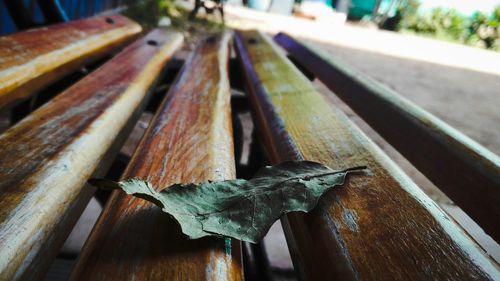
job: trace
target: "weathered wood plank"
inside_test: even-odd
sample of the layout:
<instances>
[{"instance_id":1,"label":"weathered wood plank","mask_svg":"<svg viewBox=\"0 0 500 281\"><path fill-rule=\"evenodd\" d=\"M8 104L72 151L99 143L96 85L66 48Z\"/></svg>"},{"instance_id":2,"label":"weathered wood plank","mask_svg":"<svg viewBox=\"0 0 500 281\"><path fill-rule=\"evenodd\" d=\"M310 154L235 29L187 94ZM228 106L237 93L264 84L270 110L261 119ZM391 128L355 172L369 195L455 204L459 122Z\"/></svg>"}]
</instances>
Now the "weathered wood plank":
<instances>
[{"instance_id":1,"label":"weathered wood plank","mask_svg":"<svg viewBox=\"0 0 500 281\"><path fill-rule=\"evenodd\" d=\"M490 235L500 243L500 228L499 224L500 210L500 158L496 155L439 119L386 87L332 59L327 55L310 46L302 44L285 34L278 34L274 39L312 73L316 76L365 120L369 124L373 127L458 205L465 211Z\"/></svg>"},{"instance_id":2,"label":"weathered wood plank","mask_svg":"<svg viewBox=\"0 0 500 281\"><path fill-rule=\"evenodd\" d=\"M175 183L182 183L229 179L235 177L230 106L230 93L227 69L229 34L222 37L213 37L201 43L187 60L176 81L158 111L122 178L138 177L147 180L160 189ZM72 274L72 280L242 280L242 268L240 243L229 239L209 239L187 240L176 223L172 220L157 207L147 201L130 197L121 192L115 192L112 196L85 246L75 270Z\"/></svg>"},{"instance_id":3,"label":"weathered wood plank","mask_svg":"<svg viewBox=\"0 0 500 281\"><path fill-rule=\"evenodd\" d=\"M285 57L268 37L253 30L236 34L236 48L243 67L257 124L272 163L294 159L306 159L323 163L335 169L364 165L370 169L367 175L349 177L344 186L324 195L316 209L308 214L295 213L289 215L282 221L295 266L302 278L310 280L492 280L500 278L498 270L460 229L371 141L338 110L330 108L328 104L303 75Z\"/></svg>"},{"instance_id":4,"label":"weathered wood plank","mask_svg":"<svg viewBox=\"0 0 500 281\"><path fill-rule=\"evenodd\" d=\"M0 280L27 280L43 278L44 271L53 258L94 191L92 188L83 188L87 180L94 172L102 173L122 143L140 114L148 96L149 91L165 64L182 42L182 35L156 30L131 45L113 59L43 106L0 136Z\"/></svg>"},{"instance_id":5,"label":"weathered wood plank","mask_svg":"<svg viewBox=\"0 0 500 281\"><path fill-rule=\"evenodd\" d=\"M66 74L71 72L88 62L99 57L127 41L131 39L142 31L140 26L123 16L115 15L113 16L100 16L26 31L7 36L0 37L0 108L10 105L29 96L37 90L42 88Z\"/></svg>"}]
</instances>

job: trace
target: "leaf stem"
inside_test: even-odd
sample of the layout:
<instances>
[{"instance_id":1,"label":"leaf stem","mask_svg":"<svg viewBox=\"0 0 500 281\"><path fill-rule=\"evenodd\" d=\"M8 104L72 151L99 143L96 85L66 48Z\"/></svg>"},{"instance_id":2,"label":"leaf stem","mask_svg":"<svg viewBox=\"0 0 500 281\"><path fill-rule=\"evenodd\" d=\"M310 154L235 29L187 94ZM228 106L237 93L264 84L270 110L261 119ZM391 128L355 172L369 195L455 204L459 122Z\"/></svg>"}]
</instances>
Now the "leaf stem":
<instances>
[{"instance_id":1,"label":"leaf stem","mask_svg":"<svg viewBox=\"0 0 500 281\"><path fill-rule=\"evenodd\" d=\"M367 169L367 166L357 166L355 167L347 168L343 170L338 170L325 173L316 174L308 176L301 176L288 178L265 188L259 192L256 192L246 196L230 205L223 208L219 210L213 211L209 213L197 213L196 216L206 217L215 214L225 211L237 205L243 200L260 195L266 192L271 189L274 189L288 181L300 179L309 180L313 178L322 177L335 174L361 171Z\"/></svg>"},{"instance_id":2,"label":"leaf stem","mask_svg":"<svg viewBox=\"0 0 500 281\"><path fill-rule=\"evenodd\" d=\"M343 170L338 170L325 173L315 174L309 176L305 176L293 177L287 179L275 185L278 185L286 181L300 179L308 180L314 178L320 177L337 174L342 173L346 173L350 172L361 171L367 169L367 166L357 166L355 167L347 168Z\"/></svg>"}]
</instances>

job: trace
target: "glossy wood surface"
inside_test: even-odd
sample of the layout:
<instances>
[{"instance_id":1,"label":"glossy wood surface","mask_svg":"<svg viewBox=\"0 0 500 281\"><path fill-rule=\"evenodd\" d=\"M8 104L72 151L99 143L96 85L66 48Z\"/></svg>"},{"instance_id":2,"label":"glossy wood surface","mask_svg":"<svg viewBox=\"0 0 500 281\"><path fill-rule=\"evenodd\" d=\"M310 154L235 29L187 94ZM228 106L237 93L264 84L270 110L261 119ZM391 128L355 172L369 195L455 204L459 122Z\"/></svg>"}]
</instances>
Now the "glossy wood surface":
<instances>
[{"instance_id":1,"label":"glossy wood surface","mask_svg":"<svg viewBox=\"0 0 500 281\"><path fill-rule=\"evenodd\" d=\"M174 85L170 90L137 149L122 178L126 179L136 177L147 180L158 190L175 183L186 183L230 179L235 177L235 171L230 104L230 90L227 70L229 37L226 33L222 38L214 37L202 42L187 60ZM181 232L176 222L151 203L127 195L123 192L115 191L112 196L85 246L84 250L72 275L72 280L242 280L242 267L240 243L229 239L208 239L188 240Z\"/></svg>"},{"instance_id":2,"label":"glossy wood surface","mask_svg":"<svg viewBox=\"0 0 500 281\"><path fill-rule=\"evenodd\" d=\"M108 52L139 34L142 30L139 25L123 16L116 15L112 16L102 16L39 28L0 37L0 108L10 105L25 98L59 78L75 70L91 60L99 57Z\"/></svg>"},{"instance_id":3,"label":"glossy wood surface","mask_svg":"<svg viewBox=\"0 0 500 281\"><path fill-rule=\"evenodd\" d=\"M369 124L373 127L389 142L394 146L437 186L441 189L491 236L500 243L500 157L496 155L431 114L375 81L334 60L324 53L307 45L302 44L285 34L278 34L274 39L312 73L316 76L337 95L350 106Z\"/></svg>"},{"instance_id":4,"label":"glossy wood surface","mask_svg":"<svg viewBox=\"0 0 500 281\"><path fill-rule=\"evenodd\" d=\"M323 163L336 170L365 164L369 170L365 175L351 175L344 185L324 195L315 210L308 214L292 213L282 221L295 267L304 280L499 280L500 276L498 269L435 203L422 192L402 171L339 110L331 107L302 74L286 58L268 37L255 31L237 33L235 43L238 55L243 67L257 124L270 159L275 164L285 160L306 159Z\"/></svg>"},{"instance_id":5,"label":"glossy wood surface","mask_svg":"<svg viewBox=\"0 0 500 281\"><path fill-rule=\"evenodd\" d=\"M106 171L104 167L112 161L113 155L119 148L140 114L153 84L168 60L181 45L182 35L156 30L131 45L113 59L25 118L0 136L0 280L23 280L42 279L45 271L93 193L94 189L84 186L87 180L94 172L99 175Z\"/></svg>"}]
</instances>

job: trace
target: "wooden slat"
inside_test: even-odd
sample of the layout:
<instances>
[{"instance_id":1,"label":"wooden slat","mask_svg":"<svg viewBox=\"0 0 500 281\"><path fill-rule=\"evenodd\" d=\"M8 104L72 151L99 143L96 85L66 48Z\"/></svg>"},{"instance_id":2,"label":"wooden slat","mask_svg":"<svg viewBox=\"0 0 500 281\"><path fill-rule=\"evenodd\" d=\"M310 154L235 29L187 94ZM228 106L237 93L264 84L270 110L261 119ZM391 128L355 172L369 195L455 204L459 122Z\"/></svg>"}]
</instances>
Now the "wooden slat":
<instances>
[{"instance_id":1,"label":"wooden slat","mask_svg":"<svg viewBox=\"0 0 500 281\"><path fill-rule=\"evenodd\" d=\"M102 16L39 28L6 36L0 38L0 108L10 105L31 95L36 91L94 59L117 47L141 32L141 26L122 16L116 15L112 16Z\"/></svg>"},{"instance_id":2,"label":"wooden slat","mask_svg":"<svg viewBox=\"0 0 500 281\"><path fill-rule=\"evenodd\" d=\"M138 118L147 99L149 91L163 67L182 42L182 36L176 33L172 34L157 30L130 46L110 61L52 100L0 136L0 280L13 280L40 279L85 206L93 193L93 188L83 188L87 180L96 170L98 175L103 173Z\"/></svg>"},{"instance_id":3,"label":"wooden slat","mask_svg":"<svg viewBox=\"0 0 500 281\"><path fill-rule=\"evenodd\" d=\"M178 78L166 97L134 155L122 179L136 177L148 180L155 188L160 189L175 183L183 183L230 179L235 177L230 105L230 93L227 69L229 35L221 37L213 37L201 43L187 60ZM71 279L78 280L242 280L242 276L240 243L229 239L210 239L188 240L180 231L178 225L157 207L143 199L135 199L116 190L112 196L85 246Z\"/></svg>"},{"instance_id":4,"label":"wooden slat","mask_svg":"<svg viewBox=\"0 0 500 281\"><path fill-rule=\"evenodd\" d=\"M279 34L274 38L278 43L345 102L390 143L397 149L436 185L441 189L458 205L465 211L490 235L500 243L500 228L499 224L500 210L500 158L496 155L439 119L386 87L334 60L327 55L310 46L301 44L285 34Z\"/></svg>"},{"instance_id":5,"label":"wooden slat","mask_svg":"<svg viewBox=\"0 0 500 281\"><path fill-rule=\"evenodd\" d=\"M268 37L254 31L247 31L236 35L236 48L243 67L256 120L270 159L274 164L285 160L306 159L323 163L334 169L342 169L353 166L366 165L369 169L366 175L350 176L345 185L324 195L316 209L309 214L295 213L289 215L282 221L295 266L302 278L310 280L491 280L500 278L498 270L460 229L371 141L338 110L330 108L324 99L301 73L285 57Z\"/></svg>"}]
</instances>

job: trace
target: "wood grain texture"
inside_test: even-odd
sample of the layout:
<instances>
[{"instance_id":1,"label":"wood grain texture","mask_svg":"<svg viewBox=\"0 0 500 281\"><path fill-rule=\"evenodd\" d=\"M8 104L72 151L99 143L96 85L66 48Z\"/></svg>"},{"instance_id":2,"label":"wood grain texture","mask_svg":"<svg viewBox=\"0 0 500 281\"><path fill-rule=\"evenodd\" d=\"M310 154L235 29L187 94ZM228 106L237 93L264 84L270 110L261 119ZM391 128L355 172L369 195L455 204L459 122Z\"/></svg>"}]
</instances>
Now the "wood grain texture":
<instances>
[{"instance_id":1,"label":"wood grain texture","mask_svg":"<svg viewBox=\"0 0 500 281\"><path fill-rule=\"evenodd\" d=\"M123 16L115 15L113 16L101 16L35 29L0 37L0 108L10 105L29 96L38 90L90 61L99 57L141 33L141 27L137 24Z\"/></svg>"},{"instance_id":2,"label":"wood grain texture","mask_svg":"<svg viewBox=\"0 0 500 281\"><path fill-rule=\"evenodd\" d=\"M230 104L230 91L227 71L229 34L222 37L212 37L202 42L187 60L176 81L159 109L127 168L122 179L136 177L147 180L158 190L173 184L230 179L235 177ZM71 279L76 280L242 280L242 268L240 243L230 239L205 238L196 240L189 240L181 233L178 224L150 202L125 195L125 193L117 191L112 196L85 246Z\"/></svg>"},{"instance_id":3,"label":"wood grain texture","mask_svg":"<svg viewBox=\"0 0 500 281\"><path fill-rule=\"evenodd\" d=\"M307 214L297 213L290 214L282 221L296 269L305 280L494 280L500 278L498 269L454 223L371 141L338 110L330 108L328 104L303 75L286 58L268 37L253 30L236 34L236 49L244 71L255 117L269 156L273 164L286 160L305 159L323 163L336 170L365 164L369 169L366 175L350 176L344 186L325 194L316 209Z\"/></svg>"},{"instance_id":4,"label":"wood grain texture","mask_svg":"<svg viewBox=\"0 0 500 281\"><path fill-rule=\"evenodd\" d=\"M0 136L0 280L23 280L40 279L74 224L93 193L93 188L83 188L88 178L97 170L97 175L105 171L102 167L110 163L112 156L119 148L141 112L151 87L173 52L181 46L182 36L176 33L172 34L157 30L131 45L113 59L37 110ZM147 43L154 41L158 42L156 47Z\"/></svg>"},{"instance_id":5,"label":"wood grain texture","mask_svg":"<svg viewBox=\"0 0 500 281\"><path fill-rule=\"evenodd\" d=\"M439 119L386 87L334 60L327 55L309 46L302 44L285 34L280 34L275 37L276 41L347 104L399 151L470 216L491 236L500 243L500 157L496 155Z\"/></svg>"}]
</instances>

